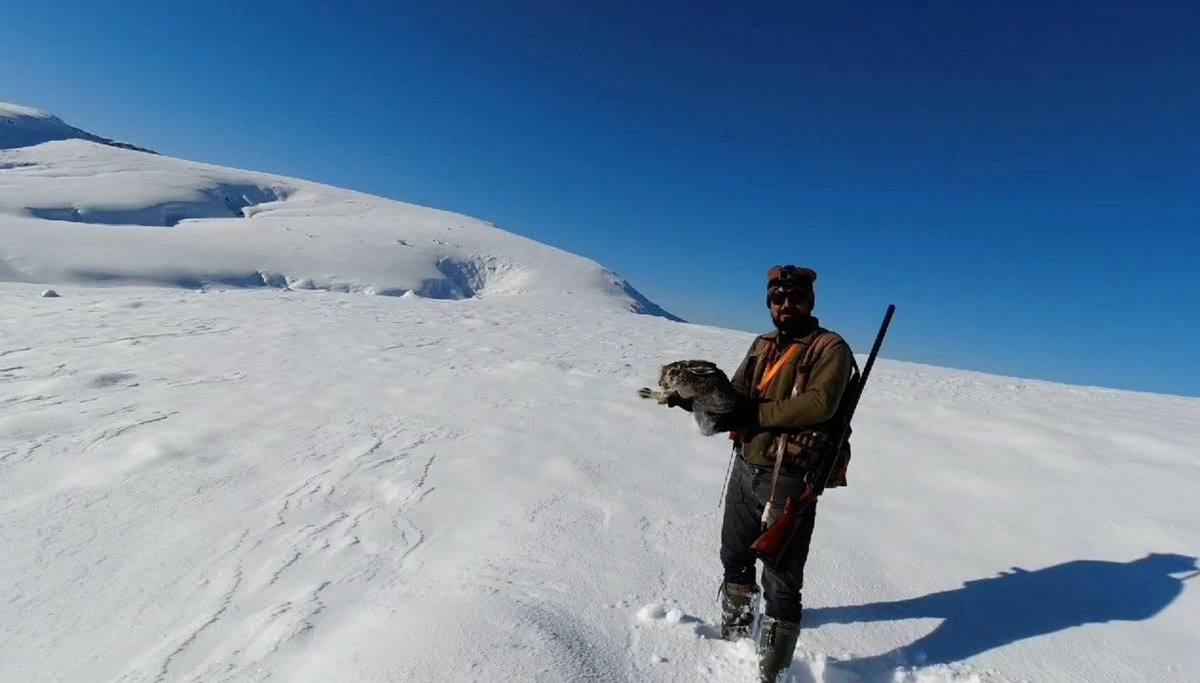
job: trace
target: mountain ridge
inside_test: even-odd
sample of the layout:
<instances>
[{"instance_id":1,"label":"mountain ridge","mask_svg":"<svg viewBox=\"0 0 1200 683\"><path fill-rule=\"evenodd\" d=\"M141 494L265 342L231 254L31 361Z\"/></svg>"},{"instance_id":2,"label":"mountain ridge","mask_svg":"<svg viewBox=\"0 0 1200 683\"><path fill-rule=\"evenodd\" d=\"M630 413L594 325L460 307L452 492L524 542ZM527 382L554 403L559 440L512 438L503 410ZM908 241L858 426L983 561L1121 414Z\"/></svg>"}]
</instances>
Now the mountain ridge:
<instances>
[{"instance_id":1,"label":"mountain ridge","mask_svg":"<svg viewBox=\"0 0 1200 683\"><path fill-rule=\"evenodd\" d=\"M58 117L44 110L4 102L0 102L0 149L30 146L50 141L70 139L82 139L117 148L153 154L159 154L150 149L92 134L68 124Z\"/></svg>"}]
</instances>

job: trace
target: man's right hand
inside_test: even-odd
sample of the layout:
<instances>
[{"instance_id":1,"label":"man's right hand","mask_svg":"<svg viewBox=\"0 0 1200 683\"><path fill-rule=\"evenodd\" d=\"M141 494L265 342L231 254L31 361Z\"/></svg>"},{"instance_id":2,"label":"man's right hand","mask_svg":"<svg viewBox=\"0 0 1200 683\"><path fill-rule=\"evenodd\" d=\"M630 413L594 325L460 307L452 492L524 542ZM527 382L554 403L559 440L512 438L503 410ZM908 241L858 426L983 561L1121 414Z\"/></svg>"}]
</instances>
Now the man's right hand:
<instances>
[{"instance_id":1,"label":"man's right hand","mask_svg":"<svg viewBox=\"0 0 1200 683\"><path fill-rule=\"evenodd\" d=\"M727 413L716 415L716 421L714 425L714 431L718 433L733 431L742 431L756 426L759 401L743 397L738 403L733 410Z\"/></svg>"}]
</instances>

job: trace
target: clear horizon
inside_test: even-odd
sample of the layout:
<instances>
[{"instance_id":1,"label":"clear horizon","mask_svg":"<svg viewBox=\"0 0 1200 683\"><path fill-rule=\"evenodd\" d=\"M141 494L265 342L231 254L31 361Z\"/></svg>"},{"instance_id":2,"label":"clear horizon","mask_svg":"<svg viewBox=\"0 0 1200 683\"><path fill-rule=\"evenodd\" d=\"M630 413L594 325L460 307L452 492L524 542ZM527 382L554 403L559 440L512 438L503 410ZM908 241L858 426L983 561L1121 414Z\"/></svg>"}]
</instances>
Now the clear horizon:
<instances>
[{"instance_id":1,"label":"clear horizon","mask_svg":"<svg viewBox=\"0 0 1200 683\"><path fill-rule=\"evenodd\" d=\"M1200 179L1200 97L1191 81L1200 68L1200 43L1192 35L1200 9L1171 4L1016 7L1000 3L798 8L762 4L736 9L710 2L659 6L458 3L377 10L360 3L299 10L289 5L144 6L122 2L104 6L22 6L9 9L0 30L0 100L43 109L86 131L189 159L298 177L467 214L603 263L661 307L692 322L760 332L771 327L763 302L764 271L775 263L795 262L819 271L817 315L865 354L887 303L899 308L884 356L895 359L1025 378L1190 396L1200 396L1200 364L1185 342L1200 333L1194 262L1200 253L1197 183Z\"/></svg>"}]
</instances>

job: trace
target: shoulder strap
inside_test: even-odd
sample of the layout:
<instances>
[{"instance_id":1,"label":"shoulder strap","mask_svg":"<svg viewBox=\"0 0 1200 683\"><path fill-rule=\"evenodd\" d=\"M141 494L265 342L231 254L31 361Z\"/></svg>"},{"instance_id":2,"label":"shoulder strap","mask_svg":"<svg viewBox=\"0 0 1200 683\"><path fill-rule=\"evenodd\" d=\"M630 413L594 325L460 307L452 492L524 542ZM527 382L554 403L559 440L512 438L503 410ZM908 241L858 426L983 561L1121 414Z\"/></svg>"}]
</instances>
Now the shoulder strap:
<instances>
[{"instance_id":1,"label":"shoulder strap","mask_svg":"<svg viewBox=\"0 0 1200 683\"><path fill-rule=\"evenodd\" d=\"M755 342L752 353L757 354L761 354L767 351L773 344L772 340L764 336L759 336Z\"/></svg>"},{"instance_id":2,"label":"shoulder strap","mask_svg":"<svg viewBox=\"0 0 1200 683\"><path fill-rule=\"evenodd\" d=\"M809 344L796 370L795 394L803 393L806 389L810 372L815 363L827 350L844 341L841 336L836 333L821 329Z\"/></svg>"}]
</instances>

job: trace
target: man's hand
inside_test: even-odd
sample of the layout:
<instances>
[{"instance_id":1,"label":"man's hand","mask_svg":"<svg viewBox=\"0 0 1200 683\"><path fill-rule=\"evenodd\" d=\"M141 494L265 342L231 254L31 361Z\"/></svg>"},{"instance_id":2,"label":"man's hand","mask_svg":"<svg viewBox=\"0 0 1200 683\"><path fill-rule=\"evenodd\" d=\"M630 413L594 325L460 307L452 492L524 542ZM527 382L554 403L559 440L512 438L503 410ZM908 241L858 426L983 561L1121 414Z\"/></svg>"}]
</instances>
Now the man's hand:
<instances>
[{"instance_id":1,"label":"man's hand","mask_svg":"<svg viewBox=\"0 0 1200 683\"><path fill-rule=\"evenodd\" d=\"M756 426L758 413L758 402L745 397L729 412L715 415L714 431L717 433L733 431L744 431L749 427Z\"/></svg>"},{"instance_id":2,"label":"man's hand","mask_svg":"<svg viewBox=\"0 0 1200 683\"><path fill-rule=\"evenodd\" d=\"M678 407L688 412L692 412L693 408L693 398L683 398L676 393L672 393L667 396L666 405L669 407Z\"/></svg>"}]
</instances>

